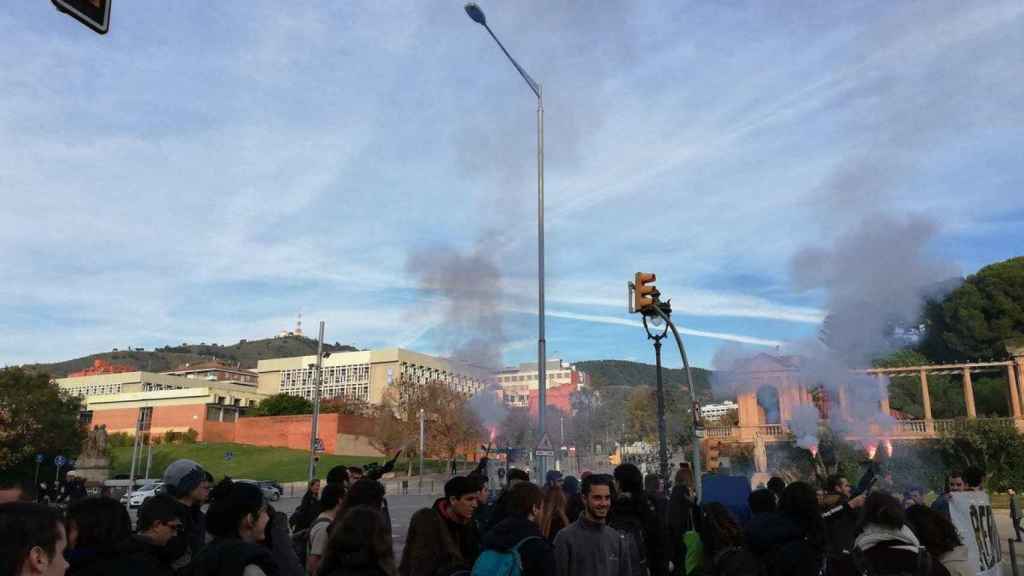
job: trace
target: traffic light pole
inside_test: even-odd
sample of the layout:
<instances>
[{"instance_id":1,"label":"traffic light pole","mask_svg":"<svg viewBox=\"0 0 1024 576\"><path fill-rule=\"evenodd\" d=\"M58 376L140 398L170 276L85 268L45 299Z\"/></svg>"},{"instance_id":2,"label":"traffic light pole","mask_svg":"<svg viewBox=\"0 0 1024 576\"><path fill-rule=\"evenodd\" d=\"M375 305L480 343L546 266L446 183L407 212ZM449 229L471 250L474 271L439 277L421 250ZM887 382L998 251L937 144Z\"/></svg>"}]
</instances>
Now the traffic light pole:
<instances>
[{"instance_id":1,"label":"traffic light pole","mask_svg":"<svg viewBox=\"0 0 1024 576\"><path fill-rule=\"evenodd\" d=\"M319 332L317 352L317 358L315 379L312 420L311 424L310 455L308 470L308 480L310 483L315 476L316 470L317 447L318 431L318 421L320 406L320 400L322 380L322 370L324 329L325 323L321 320L319 326Z\"/></svg>"},{"instance_id":2,"label":"traffic light pole","mask_svg":"<svg viewBox=\"0 0 1024 576\"><path fill-rule=\"evenodd\" d=\"M659 459L660 475L667 486L670 481L669 476L669 465L665 416L665 407L663 381L662 371L661 340L664 336L664 333L653 338L655 351L656 355L657 411L659 442Z\"/></svg>"},{"instance_id":3,"label":"traffic light pole","mask_svg":"<svg viewBox=\"0 0 1024 576\"><path fill-rule=\"evenodd\" d=\"M702 487L700 453L700 439L702 432L698 427L698 414L692 414L692 428L693 432L692 445L692 467L694 479L694 487L697 502L701 502L702 494ZM691 409L695 406L695 388L691 370L682 340L676 327L667 314L656 305L651 308L666 322L674 335L686 374L689 392Z\"/></svg>"}]
</instances>

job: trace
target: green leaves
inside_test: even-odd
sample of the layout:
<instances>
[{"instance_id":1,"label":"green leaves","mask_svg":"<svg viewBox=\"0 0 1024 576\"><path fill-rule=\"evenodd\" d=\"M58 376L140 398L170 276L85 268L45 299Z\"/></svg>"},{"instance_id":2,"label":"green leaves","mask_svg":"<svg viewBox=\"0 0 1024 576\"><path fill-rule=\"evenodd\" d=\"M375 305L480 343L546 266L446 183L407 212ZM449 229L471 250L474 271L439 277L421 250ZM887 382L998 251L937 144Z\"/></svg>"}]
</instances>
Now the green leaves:
<instances>
[{"instance_id":1,"label":"green leaves","mask_svg":"<svg viewBox=\"0 0 1024 576\"><path fill-rule=\"evenodd\" d=\"M51 455L62 454L70 458L79 454L85 431L79 424L80 400L62 392L47 374L35 373L16 367L0 369L0 468L12 468L32 458L37 453Z\"/></svg>"},{"instance_id":2,"label":"green leaves","mask_svg":"<svg viewBox=\"0 0 1024 576\"><path fill-rule=\"evenodd\" d=\"M260 416L268 416L291 415L311 414L313 407L311 402L301 397L284 394L276 394L261 401L256 408L255 415Z\"/></svg>"}]
</instances>

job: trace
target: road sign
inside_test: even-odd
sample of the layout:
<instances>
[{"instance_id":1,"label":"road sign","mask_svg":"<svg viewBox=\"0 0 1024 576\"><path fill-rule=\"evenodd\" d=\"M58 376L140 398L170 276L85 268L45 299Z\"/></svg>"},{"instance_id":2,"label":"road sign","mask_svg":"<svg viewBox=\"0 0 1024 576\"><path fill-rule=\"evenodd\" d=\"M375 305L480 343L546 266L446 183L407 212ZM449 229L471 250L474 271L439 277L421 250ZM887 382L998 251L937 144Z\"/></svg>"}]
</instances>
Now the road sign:
<instances>
[{"instance_id":1,"label":"road sign","mask_svg":"<svg viewBox=\"0 0 1024 576\"><path fill-rule=\"evenodd\" d=\"M538 457L550 457L554 456L554 450L551 442L549 436L545 433L534 451L534 455Z\"/></svg>"},{"instance_id":2,"label":"road sign","mask_svg":"<svg viewBox=\"0 0 1024 576\"><path fill-rule=\"evenodd\" d=\"M112 0L51 0L58 10L71 16L99 34L105 34L109 29L111 4Z\"/></svg>"},{"instance_id":3,"label":"road sign","mask_svg":"<svg viewBox=\"0 0 1024 576\"><path fill-rule=\"evenodd\" d=\"M67 463L67 459L62 455L57 455L54 460L54 464L59 467L63 466Z\"/></svg>"},{"instance_id":4,"label":"road sign","mask_svg":"<svg viewBox=\"0 0 1024 576\"><path fill-rule=\"evenodd\" d=\"M234 456L233 452L229 451L226 451L224 455L224 459L229 462L232 461L232 460Z\"/></svg>"},{"instance_id":5,"label":"road sign","mask_svg":"<svg viewBox=\"0 0 1024 576\"><path fill-rule=\"evenodd\" d=\"M37 454L35 457L35 461L38 465L39 464L43 463L45 460L45 455L43 454Z\"/></svg>"},{"instance_id":6,"label":"road sign","mask_svg":"<svg viewBox=\"0 0 1024 576\"><path fill-rule=\"evenodd\" d=\"M325 449L323 441L321 438L316 438L314 445L314 451L317 453L324 453Z\"/></svg>"}]
</instances>

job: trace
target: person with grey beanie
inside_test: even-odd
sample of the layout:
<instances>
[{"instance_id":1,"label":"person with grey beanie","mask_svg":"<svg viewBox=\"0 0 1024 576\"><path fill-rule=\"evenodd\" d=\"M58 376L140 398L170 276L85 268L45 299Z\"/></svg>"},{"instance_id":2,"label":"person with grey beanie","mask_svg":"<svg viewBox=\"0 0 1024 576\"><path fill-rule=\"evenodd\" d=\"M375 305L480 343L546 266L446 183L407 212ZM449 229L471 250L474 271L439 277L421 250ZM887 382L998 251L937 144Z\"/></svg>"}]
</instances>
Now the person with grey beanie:
<instances>
[{"instance_id":1,"label":"person with grey beanie","mask_svg":"<svg viewBox=\"0 0 1024 576\"><path fill-rule=\"evenodd\" d=\"M213 478L194 460L180 459L171 463L166 469L163 476L163 490L178 502L178 516L182 523L182 529L165 547L169 557L176 558L171 564L176 574L188 574L195 559L206 546L206 518L201 508L208 498Z\"/></svg>"}]
</instances>

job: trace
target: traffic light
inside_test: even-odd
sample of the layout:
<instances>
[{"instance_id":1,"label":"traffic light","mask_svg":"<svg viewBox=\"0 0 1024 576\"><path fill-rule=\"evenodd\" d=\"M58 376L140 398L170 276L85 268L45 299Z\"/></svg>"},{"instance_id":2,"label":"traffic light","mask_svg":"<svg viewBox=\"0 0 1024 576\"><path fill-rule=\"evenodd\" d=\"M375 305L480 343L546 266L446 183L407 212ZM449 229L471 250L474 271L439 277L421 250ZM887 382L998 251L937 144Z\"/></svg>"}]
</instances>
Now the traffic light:
<instances>
[{"instance_id":1,"label":"traffic light","mask_svg":"<svg viewBox=\"0 0 1024 576\"><path fill-rule=\"evenodd\" d=\"M710 472L716 471L719 467L720 445L721 441L716 439L709 439L705 441L706 453L706 469Z\"/></svg>"},{"instance_id":2,"label":"traffic light","mask_svg":"<svg viewBox=\"0 0 1024 576\"><path fill-rule=\"evenodd\" d=\"M609 464L613 466L617 466L621 464L621 453L617 447L616 450L609 456L608 461L609 459Z\"/></svg>"},{"instance_id":3,"label":"traffic light","mask_svg":"<svg viewBox=\"0 0 1024 576\"><path fill-rule=\"evenodd\" d=\"M641 312L653 306L660 293L653 284L657 276L653 273L645 273L639 272L635 274L634 291L634 312Z\"/></svg>"},{"instance_id":4,"label":"traffic light","mask_svg":"<svg viewBox=\"0 0 1024 576\"><path fill-rule=\"evenodd\" d=\"M110 20L110 10L111 0L51 0L58 11L66 13L99 34L105 34L109 30Z\"/></svg>"}]
</instances>

